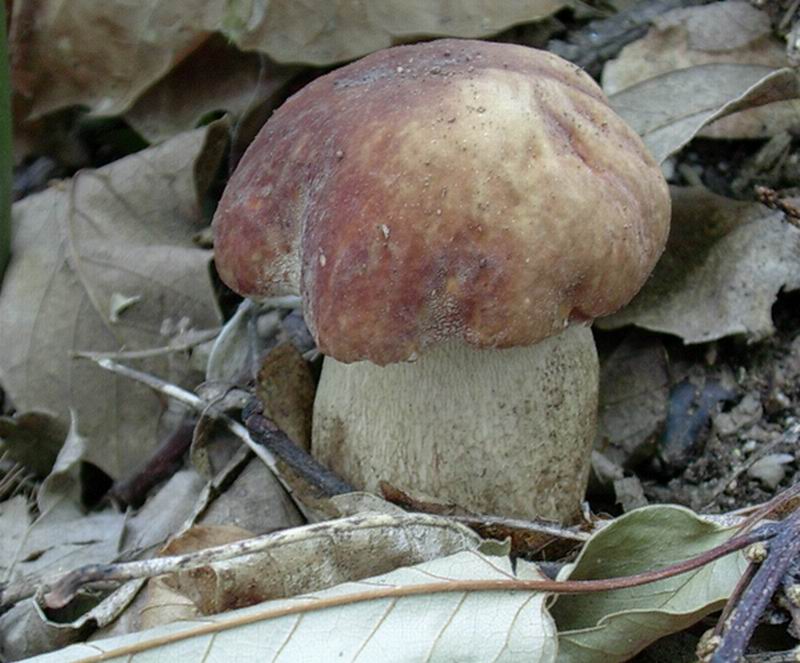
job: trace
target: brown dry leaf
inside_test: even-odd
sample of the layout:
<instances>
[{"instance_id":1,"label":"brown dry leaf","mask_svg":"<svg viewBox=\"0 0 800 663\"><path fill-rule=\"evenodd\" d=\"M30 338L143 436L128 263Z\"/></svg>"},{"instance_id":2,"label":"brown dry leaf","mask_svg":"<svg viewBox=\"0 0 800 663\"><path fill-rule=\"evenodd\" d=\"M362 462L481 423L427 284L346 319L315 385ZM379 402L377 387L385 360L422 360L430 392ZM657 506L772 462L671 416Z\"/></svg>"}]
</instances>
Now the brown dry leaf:
<instances>
[{"instance_id":1,"label":"brown dry leaf","mask_svg":"<svg viewBox=\"0 0 800 663\"><path fill-rule=\"evenodd\" d=\"M666 250L650 279L631 304L615 315L597 321L600 328L611 329L630 324L679 336L687 343L702 343L735 334L743 334L752 342L774 332L770 310L778 291L800 289L800 230L784 222L780 213L770 212L761 204L736 201L716 195L702 188L672 188L673 208L672 226Z\"/></svg>"},{"instance_id":2,"label":"brown dry leaf","mask_svg":"<svg viewBox=\"0 0 800 663\"><path fill-rule=\"evenodd\" d=\"M287 84L301 69L297 67L277 64L264 55L242 52L219 35L213 35L159 81L145 91L125 114L125 119L150 143L162 142L171 136L197 126L204 116L215 111L226 111L238 118L253 111L257 117L254 122L260 126L268 113L278 103Z\"/></svg>"},{"instance_id":3,"label":"brown dry leaf","mask_svg":"<svg viewBox=\"0 0 800 663\"><path fill-rule=\"evenodd\" d=\"M609 101L614 110L637 131L657 161L661 162L684 146L708 123L741 110L763 106L778 101L800 98L800 81L794 69L774 69L758 65L720 64L708 64L677 70L646 80L610 96Z\"/></svg>"},{"instance_id":4,"label":"brown dry leaf","mask_svg":"<svg viewBox=\"0 0 800 663\"><path fill-rule=\"evenodd\" d=\"M193 247L192 236L207 223L201 209L201 198L220 161L227 135L226 126L218 124L181 136L161 146L140 152L96 171L87 171L14 205L13 218L16 229L13 260L7 270L0 299L0 380L18 411L51 410L64 422L71 407L76 411L89 446L86 458L116 478L137 465L153 446L162 402L148 389L103 371L89 362L72 359L75 351L133 350L166 345L169 336L188 327L206 328L218 325L220 318L209 272L211 252ZM160 356L140 362L140 368L182 384L190 377L181 358ZM115 293L141 298L111 323L111 300Z\"/></svg>"},{"instance_id":5,"label":"brown dry leaf","mask_svg":"<svg viewBox=\"0 0 800 663\"><path fill-rule=\"evenodd\" d=\"M0 417L0 453L7 454L8 458L20 463L39 477L44 477L49 474L66 437L67 429L65 422L46 412L17 413L12 417Z\"/></svg>"},{"instance_id":6,"label":"brown dry leaf","mask_svg":"<svg viewBox=\"0 0 800 663\"><path fill-rule=\"evenodd\" d=\"M171 585L171 576L159 576L148 581L141 605L135 607L138 611L138 631L163 624L200 617L202 613L193 600ZM239 527L226 525L195 526L182 533L162 548L160 555L179 555L252 537L252 533Z\"/></svg>"},{"instance_id":7,"label":"brown dry leaf","mask_svg":"<svg viewBox=\"0 0 800 663\"><path fill-rule=\"evenodd\" d=\"M596 445L609 460L623 467L630 468L645 459L654 452L655 441L666 420L668 403L669 381L666 351L659 339L641 333L633 332L627 336L611 354L601 362L598 420L598 441Z\"/></svg>"},{"instance_id":8,"label":"brown dry leaf","mask_svg":"<svg viewBox=\"0 0 800 663\"><path fill-rule=\"evenodd\" d=\"M265 9L262 3L249 0L230 8L227 16L225 33L243 50L261 50L279 62L303 63L324 66L357 58L377 50L425 36L478 37L490 35L516 24L542 19L556 12L568 3L557 0L520 0L516 2L497 2L493 0L448 0L433 3L426 0L332 0L322 3L311 0L286 0L270 2Z\"/></svg>"},{"instance_id":9,"label":"brown dry leaf","mask_svg":"<svg viewBox=\"0 0 800 663\"><path fill-rule=\"evenodd\" d=\"M772 32L768 15L747 2L735 0L673 10L657 17L647 35L625 47L617 58L608 62L603 71L603 90L610 95L648 79L680 69L701 65L721 63L764 66L775 69L788 66L785 46ZM750 109L716 121L699 135L720 138L752 138L769 136L795 125L800 111L800 101L780 101L760 108Z\"/></svg>"},{"instance_id":10,"label":"brown dry leaf","mask_svg":"<svg viewBox=\"0 0 800 663\"><path fill-rule=\"evenodd\" d=\"M80 433L78 421L73 418L67 437L51 472L41 485L37 497L39 516L30 526L23 541L14 555L0 562L8 579L17 580L23 578L40 581L84 564L110 562L120 550L125 516L111 508L87 514L81 504L82 483L80 476L81 464L86 457L87 443Z\"/></svg>"},{"instance_id":11,"label":"brown dry leaf","mask_svg":"<svg viewBox=\"0 0 800 663\"><path fill-rule=\"evenodd\" d=\"M285 342L272 349L263 360L259 369L256 387L256 395L263 405L264 415L272 420L295 444L307 451L311 448L311 421L316 385L309 366L297 348L291 343Z\"/></svg>"},{"instance_id":12,"label":"brown dry leaf","mask_svg":"<svg viewBox=\"0 0 800 663\"><path fill-rule=\"evenodd\" d=\"M512 3L498 3L491 0L471 0L432 3L420 0L333 0L324 3L308 0L281 0L231 3L226 0L142 1L109 0L99 3L94 0L15 2L9 39L12 51L12 76L16 92L30 100L29 117L33 119L67 106L82 105L97 115L119 115L127 112L144 93L184 61L194 59L194 66L206 61L217 46L206 44L213 33L220 32L243 51L263 53L277 62L328 65L349 60L396 43L424 36L487 37L511 25L547 17L567 4L562 0L522 0ZM151 116L147 122L136 112L134 122L142 126L155 122L150 131L164 135L168 125L185 126L186 116L222 102L232 110L243 103L241 88L231 92L231 84L220 74L242 59L249 62L239 81L246 80L252 72L252 57L239 54L232 59L220 61L221 72L206 69L176 72L174 81L155 91L145 105L155 104L160 94L175 95L195 77L209 90L202 92L194 110L182 105L180 125L177 118L171 122Z\"/></svg>"},{"instance_id":13,"label":"brown dry leaf","mask_svg":"<svg viewBox=\"0 0 800 663\"><path fill-rule=\"evenodd\" d=\"M226 523L249 529L257 534L261 534L302 525L305 521L286 491L260 459L255 459L249 462L224 493L215 499L199 518L199 522L209 525Z\"/></svg>"},{"instance_id":14,"label":"brown dry leaf","mask_svg":"<svg viewBox=\"0 0 800 663\"><path fill-rule=\"evenodd\" d=\"M188 0L178 3L159 0L145 0L133 4L119 0L112 0L100 3L89 0L72 0L66 3L55 0L40 0L36 2L14 2L9 40L12 54L12 80L15 91L33 100L29 115L34 118L71 105L84 105L96 114L117 115L128 109L141 94L205 41L208 33L201 27L207 22L220 22L220 3L209 3L204 0Z\"/></svg>"},{"instance_id":15,"label":"brown dry leaf","mask_svg":"<svg viewBox=\"0 0 800 663\"><path fill-rule=\"evenodd\" d=\"M270 599L286 597L305 592L316 591L341 583L360 579L375 573L383 573L401 566L408 566L465 550L475 549L480 542L479 537L462 525L439 517L422 514L379 514L371 513L292 529L270 535L270 545L261 551L220 560L172 575L168 584L174 589L191 598L204 614L213 614Z\"/></svg>"}]
</instances>

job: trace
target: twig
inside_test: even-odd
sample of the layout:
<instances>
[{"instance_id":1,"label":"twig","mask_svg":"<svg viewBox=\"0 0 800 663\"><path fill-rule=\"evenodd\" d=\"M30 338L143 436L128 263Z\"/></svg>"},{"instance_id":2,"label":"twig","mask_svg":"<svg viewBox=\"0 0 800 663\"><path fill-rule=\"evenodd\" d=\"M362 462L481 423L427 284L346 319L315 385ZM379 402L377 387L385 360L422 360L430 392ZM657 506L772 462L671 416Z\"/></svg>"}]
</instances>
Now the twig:
<instances>
[{"instance_id":1,"label":"twig","mask_svg":"<svg viewBox=\"0 0 800 663\"><path fill-rule=\"evenodd\" d=\"M566 553L577 545L585 542L591 537L590 533L574 527L563 527L556 523L539 520L531 521L481 514L473 514L453 505L421 501L383 480L379 485L383 498L408 511L436 514L458 522L468 527L484 539L511 540L511 554L530 558L540 554L546 549L557 547L559 554L564 548Z\"/></svg>"},{"instance_id":2,"label":"twig","mask_svg":"<svg viewBox=\"0 0 800 663\"><path fill-rule=\"evenodd\" d=\"M215 338L220 334L220 328L201 330L193 332L182 342L159 347L133 351L103 352L74 352L72 357L90 359L96 361L100 359L125 360L147 358L185 351Z\"/></svg>"},{"instance_id":3,"label":"twig","mask_svg":"<svg viewBox=\"0 0 800 663\"><path fill-rule=\"evenodd\" d=\"M800 209L796 206L785 199L779 197L778 193L773 189L765 186L757 185L755 189L756 196L760 202L768 207L782 212L786 221L795 227L800 229Z\"/></svg>"},{"instance_id":4,"label":"twig","mask_svg":"<svg viewBox=\"0 0 800 663\"><path fill-rule=\"evenodd\" d=\"M781 523L780 531L770 543L768 555L739 601L720 644L711 659L711 663L729 663L740 660L761 617L790 564L800 552L800 510L797 510Z\"/></svg>"},{"instance_id":5,"label":"twig","mask_svg":"<svg viewBox=\"0 0 800 663\"><path fill-rule=\"evenodd\" d=\"M744 663L797 663L800 658L800 647L795 649L784 651L776 651L762 652L744 656Z\"/></svg>"},{"instance_id":6,"label":"twig","mask_svg":"<svg viewBox=\"0 0 800 663\"><path fill-rule=\"evenodd\" d=\"M607 18L590 22L587 26L570 34L567 41L551 40L548 44L547 49L587 70L590 75L597 76L605 61L615 56L623 47L646 33L653 19L662 14L678 8L703 4L703 0L640 0L629 7Z\"/></svg>"},{"instance_id":7,"label":"twig","mask_svg":"<svg viewBox=\"0 0 800 663\"><path fill-rule=\"evenodd\" d=\"M713 636L721 637L724 631L726 622L732 613L754 577L758 569L758 564L751 560L743 574L739 579L723 609L718 619L713 632Z\"/></svg>"},{"instance_id":8,"label":"twig","mask_svg":"<svg viewBox=\"0 0 800 663\"><path fill-rule=\"evenodd\" d=\"M250 406L242 414L245 424L253 439L268 448L274 455L282 460L305 484L313 488L318 496L331 497L335 495L353 492L354 488L329 469L320 463L304 450L298 446L270 420L262 416Z\"/></svg>"},{"instance_id":9,"label":"twig","mask_svg":"<svg viewBox=\"0 0 800 663\"><path fill-rule=\"evenodd\" d=\"M733 538L721 545L689 560L655 571L619 578L577 581L537 580L465 580L376 588L365 591L296 603L287 607L267 608L220 622L204 623L179 632L149 639L146 643L139 643L104 652L85 661L102 661L129 655L147 649L202 635L214 633L234 627L289 615L305 613L367 601L444 593L459 593L483 591L518 591L575 594L606 591L636 586L660 580L691 571L738 550L770 534L768 526L755 533ZM202 555L209 551L203 551L192 555ZM167 561L174 558L161 558ZM180 570L190 567L182 566ZM143 563L135 562L130 565Z\"/></svg>"},{"instance_id":10,"label":"twig","mask_svg":"<svg viewBox=\"0 0 800 663\"><path fill-rule=\"evenodd\" d=\"M162 442L150 456L146 463L132 475L121 481L115 483L110 490L110 496L125 505L140 506L152 488L174 474L180 466L184 455L191 445L195 422L194 418L185 421Z\"/></svg>"},{"instance_id":11,"label":"twig","mask_svg":"<svg viewBox=\"0 0 800 663\"><path fill-rule=\"evenodd\" d=\"M751 507L746 510L741 510L742 513L749 513L745 520L740 526L739 531L743 532L753 528L759 522L768 518L777 519L786 515L790 512L795 510L799 505L793 503L800 498L800 481L794 485L781 492L766 502L754 508Z\"/></svg>"},{"instance_id":12,"label":"twig","mask_svg":"<svg viewBox=\"0 0 800 663\"><path fill-rule=\"evenodd\" d=\"M89 583L115 581L120 582L198 568L212 562L254 553L272 547L278 543L305 537L330 527L329 521L210 548L186 555L170 556L118 564L88 565L63 575L46 588L43 593L45 604L52 609L66 606L81 587ZM521 590L572 594L607 591L638 586L669 578L697 569L731 553L774 535L774 526L765 526L754 532L735 537L690 559L656 570L629 576L596 580L562 581L546 580L468 581L460 585L460 591ZM13 587L9 587L2 595L3 604L25 598L16 595ZM394 515L382 514L369 516L386 520L388 525L398 518ZM357 522L363 520L363 515L341 520ZM437 586L436 591L456 591Z\"/></svg>"},{"instance_id":13,"label":"twig","mask_svg":"<svg viewBox=\"0 0 800 663\"><path fill-rule=\"evenodd\" d=\"M793 423L781 436L750 456L745 462L740 464L728 475L723 479L719 481L711 496L701 510L706 509L712 505L717 498L726 488L729 484L740 476L759 460L765 457L780 445L785 444L795 446L800 440L800 423Z\"/></svg>"},{"instance_id":14,"label":"twig","mask_svg":"<svg viewBox=\"0 0 800 663\"><path fill-rule=\"evenodd\" d=\"M275 457L271 452L253 440L245 427L227 415L218 411L208 403L194 394L175 385L149 374L128 367L106 358L92 359L102 368L144 384L157 391L185 405L199 413L215 417L252 450L257 457L269 468L288 492L290 496L302 511L302 507L294 498L292 488L285 480L278 469Z\"/></svg>"}]
</instances>

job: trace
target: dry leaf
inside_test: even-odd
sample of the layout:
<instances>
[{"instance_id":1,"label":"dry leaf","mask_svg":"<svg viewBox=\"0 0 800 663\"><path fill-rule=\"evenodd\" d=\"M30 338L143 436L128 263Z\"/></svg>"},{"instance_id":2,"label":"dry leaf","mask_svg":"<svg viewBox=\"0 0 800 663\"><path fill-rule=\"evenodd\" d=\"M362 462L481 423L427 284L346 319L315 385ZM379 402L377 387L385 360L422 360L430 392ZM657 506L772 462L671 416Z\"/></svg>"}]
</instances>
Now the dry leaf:
<instances>
[{"instance_id":1,"label":"dry leaf","mask_svg":"<svg viewBox=\"0 0 800 663\"><path fill-rule=\"evenodd\" d=\"M702 188L672 188L673 210L672 226L666 250L648 282L630 304L618 313L597 322L600 328L611 329L630 324L679 336L687 343L702 343L735 334L745 334L750 342L766 337L774 331L770 310L779 291L800 289L800 230L784 222L780 213L770 212L760 204L736 201L713 194Z\"/></svg>"},{"instance_id":2,"label":"dry leaf","mask_svg":"<svg viewBox=\"0 0 800 663\"><path fill-rule=\"evenodd\" d=\"M553 663L556 659L556 632L544 604L547 595L530 592L457 592L368 601L265 620L260 615L289 606L313 605L326 599L383 588L446 581L519 578L537 579L542 577L534 565L518 559L515 576L508 558L490 558L472 550L354 583L349 583L307 596L267 603L194 622L172 624L134 635L72 647L37 659L42 663L66 663L103 652L111 658L119 647L133 644L137 648L125 660L136 663L154 659L229 663L233 655L245 660L300 661L356 660L404 663L408 661L458 661L462 663Z\"/></svg>"},{"instance_id":3,"label":"dry leaf","mask_svg":"<svg viewBox=\"0 0 800 663\"><path fill-rule=\"evenodd\" d=\"M203 524L231 524L261 534L302 525L305 521L286 491L260 459L256 459L249 462L224 493L215 499L198 519Z\"/></svg>"},{"instance_id":4,"label":"dry leaf","mask_svg":"<svg viewBox=\"0 0 800 663\"><path fill-rule=\"evenodd\" d=\"M0 568L0 581L8 583L13 572L13 568L9 565L9 561L15 558L24 545L24 540L32 521L26 496L19 495L0 502Z\"/></svg>"},{"instance_id":5,"label":"dry leaf","mask_svg":"<svg viewBox=\"0 0 800 663\"><path fill-rule=\"evenodd\" d=\"M0 575L8 582L26 581L37 583L85 564L110 562L119 551L125 516L112 509L86 514L81 506L80 465L84 460L86 443L78 432L77 423L73 421L69 434L50 474L41 485L37 498L37 504L40 515L27 528L24 536L18 541L13 554L0 558ZM8 532L2 531L3 537L8 536Z\"/></svg>"},{"instance_id":6,"label":"dry leaf","mask_svg":"<svg viewBox=\"0 0 800 663\"><path fill-rule=\"evenodd\" d=\"M176 473L153 495L144 504L136 513L127 518L122 549L127 552L135 551L142 552L163 545L169 537L180 531L186 521L192 517L197 502L206 483L198 473L190 468Z\"/></svg>"},{"instance_id":7,"label":"dry leaf","mask_svg":"<svg viewBox=\"0 0 800 663\"><path fill-rule=\"evenodd\" d=\"M208 3L203 0L185 0L181 3L147 0L132 5L122 0L111 0L100 3L89 0L72 0L67 4L54 0L40 0L36 2L14 2L9 40L12 56L12 78L14 90L31 99L30 117L35 118L67 106L84 105L96 114L117 115L125 112L141 94L203 43L208 36L201 26L207 21L220 21L220 3Z\"/></svg>"},{"instance_id":8,"label":"dry leaf","mask_svg":"<svg viewBox=\"0 0 800 663\"><path fill-rule=\"evenodd\" d=\"M609 98L610 104L640 135L655 158L660 162L687 144L704 126L717 119L741 110L763 106L778 101L800 98L800 80L793 69L774 69L757 65L709 64L677 70L649 79L618 92Z\"/></svg>"},{"instance_id":9,"label":"dry leaf","mask_svg":"<svg viewBox=\"0 0 800 663\"><path fill-rule=\"evenodd\" d=\"M132 350L168 345L161 329L209 328L218 325L220 317L209 272L211 252L194 248L192 235L206 223L200 204L210 175L219 165L227 135L225 125L216 125L180 136L163 145L133 155L98 170L81 172L74 178L14 205L14 256L5 276L0 304L0 380L18 411L47 410L67 422L68 408L75 408L89 444L86 458L115 478L137 466L153 447L162 403L150 390L71 357L75 351ZM189 376L185 360L161 356L141 362L140 368L182 384ZM110 319L112 295L122 292L141 298L114 323Z\"/></svg>"},{"instance_id":10,"label":"dry leaf","mask_svg":"<svg viewBox=\"0 0 800 663\"><path fill-rule=\"evenodd\" d=\"M162 0L143 0L132 4L124 0L69 0L43 0L15 3L9 40L14 57L12 75L16 92L29 99L29 118L35 118L69 106L80 105L99 115L121 115L143 96L142 106L132 113L133 122L152 135L165 135L169 125L178 126L222 101L233 110L243 107L242 88L233 91L222 72L197 68L221 43L212 33L221 32L242 51L263 53L277 62L329 65L355 58L387 46L425 36L477 37L491 35L510 26L547 17L565 6L564 0L522 0L512 3L498 3L491 0L469 0L432 3L421 0L334 0L327 2L288 0L229 2L225 0L185 0L179 3ZM175 95L195 77L201 77L206 90L198 97L194 87L184 100L172 99L172 110L180 110L180 116L167 120L161 111L154 115L160 94ZM248 80L254 58L241 54L234 57L248 61L237 80ZM161 81L186 60L186 68L175 73L172 81ZM234 65L231 59L218 64L225 70Z\"/></svg>"},{"instance_id":11,"label":"dry leaf","mask_svg":"<svg viewBox=\"0 0 800 663\"><path fill-rule=\"evenodd\" d=\"M354 59L394 44L426 36L477 37L491 35L515 24L542 19L556 12L568 3L557 0L522 0L512 3L489 0L449 0L433 3L423 0L332 0L323 4L312 0L285 0L269 3L267 7L251 0L231 7L226 18L225 34L244 50L261 50L279 62L298 62L322 66Z\"/></svg>"},{"instance_id":12,"label":"dry leaf","mask_svg":"<svg viewBox=\"0 0 800 663\"><path fill-rule=\"evenodd\" d=\"M17 604L0 617L0 650L6 660L17 660L57 649L86 638L86 633L98 627L102 628L115 621L133 599L141 587L143 581L132 581L92 608L73 621L65 623L56 619L50 620L32 598Z\"/></svg>"},{"instance_id":13,"label":"dry leaf","mask_svg":"<svg viewBox=\"0 0 800 663\"><path fill-rule=\"evenodd\" d=\"M655 453L655 442L666 420L669 389L669 380L666 351L659 339L631 332L610 355L601 361L598 419L598 440L596 445L609 460L625 468L632 468Z\"/></svg>"},{"instance_id":14,"label":"dry leaf","mask_svg":"<svg viewBox=\"0 0 800 663\"><path fill-rule=\"evenodd\" d=\"M48 475L63 444L68 430L64 422L51 414L43 412L16 413L13 417L0 417L0 451L40 477L44 477Z\"/></svg>"},{"instance_id":15,"label":"dry leaf","mask_svg":"<svg viewBox=\"0 0 800 663\"><path fill-rule=\"evenodd\" d=\"M85 452L85 442L78 432L78 423L73 420L69 433L52 471L40 488L38 497L39 517L32 522L26 510L22 511L19 501L6 502L0 514L0 532L7 543L0 558L0 577L8 584L36 586L74 568L86 564L111 562L119 552L125 517L112 509L88 514L84 513L80 504L80 468ZM108 623L120 610L120 594L104 606L91 610L84 606L84 614L71 624L51 622L33 599L21 601L0 617L0 652L10 660L32 655L74 642L85 635L87 624ZM7 520L7 514L15 515L17 520L12 523ZM122 601L123 605L133 597L128 596Z\"/></svg>"},{"instance_id":16,"label":"dry leaf","mask_svg":"<svg viewBox=\"0 0 800 663\"><path fill-rule=\"evenodd\" d=\"M606 63L603 72L603 90L610 95L648 79L679 69L708 64L722 63L763 66L775 69L788 66L785 44L772 32L768 15L747 2L735 0L673 10L655 18L651 29L645 37L626 46L617 58ZM759 108L747 110L717 121L702 130L699 135L720 138L750 138L770 136L796 125L800 104L796 101L781 101Z\"/></svg>"},{"instance_id":17,"label":"dry leaf","mask_svg":"<svg viewBox=\"0 0 800 663\"><path fill-rule=\"evenodd\" d=\"M269 535L269 544L261 551L217 561L173 575L168 583L171 587L190 597L203 614L213 614L266 600L319 590L341 583L361 579L375 573L386 572L401 566L408 566L478 546L480 539L472 531L457 523L434 516L401 513L397 514L365 514L292 529Z\"/></svg>"},{"instance_id":18,"label":"dry leaf","mask_svg":"<svg viewBox=\"0 0 800 663\"><path fill-rule=\"evenodd\" d=\"M163 78L146 90L124 114L126 120L151 143L161 142L178 133L195 127L209 112L226 111L238 118L256 110L261 126L268 112L278 103L287 84L301 69L297 67L275 64L267 56L256 53L243 53L219 35L213 35Z\"/></svg>"},{"instance_id":19,"label":"dry leaf","mask_svg":"<svg viewBox=\"0 0 800 663\"><path fill-rule=\"evenodd\" d=\"M633 588L573 596L559 596L551 609L559 630L559 663L611 663L628 660L645 647L661 637L684 629L721 607L730 595L748 564L742 553L729 555L689 573ZM626 576L663 567L690 558L726 541L733 534L732 530L703 520L687 509L673 506L649 506L626 514L598 532L586 545L575 562L559 579L582 580Z\"/></svg>"},{"instance_id":20,"label":"dry leaf","mask_svg":"<svg viewBox=\"0 0 800 663\"><path fill-rule=\"evenodd\" d=\"M285 342L272 349L262 361L258 373L256 387L256 395L263 405L264 416L270 418L297 445L308 452L311 446L311 423L316 384L308 364L294 345L289 342Z\"/></svg>"}]
</instances>

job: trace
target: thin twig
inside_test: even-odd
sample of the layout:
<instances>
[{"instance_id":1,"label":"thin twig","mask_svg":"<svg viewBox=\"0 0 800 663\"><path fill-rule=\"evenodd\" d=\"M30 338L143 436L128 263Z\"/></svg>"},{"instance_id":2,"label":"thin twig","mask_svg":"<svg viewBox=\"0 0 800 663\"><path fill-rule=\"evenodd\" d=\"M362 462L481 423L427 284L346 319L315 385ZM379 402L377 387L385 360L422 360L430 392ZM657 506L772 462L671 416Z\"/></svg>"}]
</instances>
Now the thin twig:
<instances>
[{"instance_id":1,"label":"thin twig","mask_svg":"<svg viewBox=\"0 0 800 663\"><path fill-rule=\"evenodd\" d=\"M206 565L211 561L232 558L273 547L276 542L304 536L331 527L329 522L317 524L215 547L184 555L164 557L118 564L89 565L68 573L56 580L43 594L47 607L56 608L65 606L82 586L93 582L123 581L181 571ZM696 556L660 569L629 576L596 580L564 581L545 580L473 581L460 584L460 591L521 590L571 594L607 591L638 586L673 577L696 569L773 535L775 530L772 526L765 526L754 532L733 538ZM22 597L15 595L14 588L10 587L3 593L2 602L18 601ZM388 522L397 516L384 515L371 517L384 517ZM456 591L439 588L433 591ZM356 515L353 519L364 518Z\"/></svg>"},{"instance_id":2,"label":"thin twig","mask_svg":"<svg viewBox=\"0 0 800 663\"><path fill-rule=\"evenodd\" d=\"M292 490L278 469L276 459L272 453L253 440L245 427L227 415L216 410L213 406L194 394L175 385L150 374L128 367L106 358L92 359L102 368L146 385L156 391L185 405L199 413L212 416L224 425L253 451L256 456L269 468L288 492L290 497L297 503L294 499ZM298 508L303 508L298 503Z\"/></svg>"},{"instance_id":3,"label":"thin twig","mask_svg":"<svg viewBox=\"0 0 800 663\"><path fill-rule=\"evenodd\" d=\"M575 527L566 527L550 521L538 520L524 520L484 514L474 514L454 505L423 501L415 498L387 482L381 481L379 486L384 499L408 511L436 514L467 526L484 539L511 540L511 555L528 557L539 556L546 550L552 555L562 556L591 537L591 533Z\"/></svg>"},{"instance_id":4,"label":"thin twig","mask_svg":"<svg viewBox=\"0 0 800 663\"><path fill-rule=\"evenodd\" d=\"M246 408L242 415L247 428L254 440L262 444L285 463L307 486L312 488L320 496L329 497L354 492L354 488L329 469L320 463L307 452L296 444L271 421L250 408Z\"/></svg>"},{"instance_id":5,"label":"thin twig","mask_svg":"<svg viewBox=\"0 0 800 663\"><path fill-rule=\"evenodd\" d=\"M745 512L749 514L739 528L739 532L745 532L754 527L758 523L769 518L776 519L786 514L781 512L785 510L791 511L794 510L792 503L800 497L800 481L794 485L781 492L766 502L754 508L750 508Z\"/></svg>"},{"instance_id":6,"label":"thin twig","mask_svg":"<svg viewBox=\"0 0 800 663\"><path fill-rule=\"evenodd\" d=\"M114 484L108 493L122 504L137 507L143 503L151 489L174 474L181 466L184 454L190 448L192 441L192 436L196 422L194 418L188 418L162 441L149 457L145 463L132 474Z\"/></svg>"},{"instance_id":7,"label":"thin twig","mask_svg":"<svg viewBox=\"0 0 800 663\"><path fill-rule=\"evenodd\" d=\"M780 197L774 189L764 186L758 185L754 187L756 195L759 201L771 209L775 209L782 212L786 221L795 227L800 229L800 210L797 206L785 199Z\"/></svg>"},{"instance_id":8,"label":"thin twig","mask_svg":"<svg viewBox=\"0 0 800 663\"><path fill-rule=\"evenodd\" d=\"M785 574L789 565L800 552L800 510L797 510L781 523L780 531L769 544L769 553L738 603L720 644L711 659L711 663L727 663L740 660L764 611Z\"/></svg>"},{"instance_id":9,"label":"thin twig","mask_svg":"<svg viewBox=\"0 0 800 663\"><path fill-rule=\"evenodd\" d=\"M110 660L194 637L211 634L249 624L296 614L301 614L368 601L444 593L459 593L485 591L517 591L574 594L606 591L636 586L660 580L691 571L753 543L768 534L765 528L758 537L755 533L731 539L725 543L696 557L660 570L626 577L609 579L576 581L538 580L464 580L375 588L365 591L328 597L322 599L311 597L288 606L254 611L243 615L236 615L230 619L199 624L180 632L175 632L151 638L146 641L109 650L98 655L84 659L84 663Z\"/></svg>"},{"instance_id":10,"label":"thin twig","mask_svg":"<svg viewBox=\"0 0 800 663\"><path fill-rule=\"evenodd\" d=\"M678 8L702 4L703 0L641 0L607 18L593 21L576 31L569 34L566 41L554 39L548 43L547 50L567 59L587 70L592 75L597 75L605 61L615 56L627 44L643 36L649 29L653 20L660 15Z\"/></svg>"},{"instance_id":11,"label":"thin twig","mask_svg":"<svg viewBox=\"0 0 800 663\"><path fill-rule=\"evenodd\" d=\"M221 328L199 330L188 335L190 337L180 342L160 347L148 348L143 350L110 352L74 352L72 357L90 359L96 361L100 359L122 360L141 359L186 351L215 338L219 335Z\"/></svg>"},{"instance_id":12,"label":"thin twig","mask_svg":"<svg viewBox=\"0 0 800 663\"><path fill-rule=\"evenodd\" d=\"M702 510L706 509L713 505L715 501L725 490L728 485L739 477L757 462L768 455L776 448L784 444L795 446L800 440L800 423L793 423L782 435L754 453L743 463L739 465L729 474L723 479L719 481L711 496L706 503Z\"/></svg>"}]
</instances>

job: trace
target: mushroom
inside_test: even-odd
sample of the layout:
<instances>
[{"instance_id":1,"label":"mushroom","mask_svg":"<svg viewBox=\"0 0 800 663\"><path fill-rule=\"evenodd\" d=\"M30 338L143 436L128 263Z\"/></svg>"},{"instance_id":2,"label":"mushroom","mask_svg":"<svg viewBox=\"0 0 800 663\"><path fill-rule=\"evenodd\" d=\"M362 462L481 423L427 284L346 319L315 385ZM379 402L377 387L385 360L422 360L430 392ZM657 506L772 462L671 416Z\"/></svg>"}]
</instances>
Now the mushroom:
<instances>
[{"instance_id":1,"label":"mushroom","mask_svg":"<svg viewBox=\"0 0 800 663\"><path fill-rule=\"evenodd\" d=\"M669 227L670 201L664 177L637 135L610 108L601 90L581 69L552 54L522 46L466 40L443 40L382 50L316 79L277 110L250 145L226 189L214 219L216 265L223 280L237 292L254 298L301 294L306 321L325 359L314 408L312 453L357 487L374 491L381 480L481 512L569 520L577 514L586 486L596 418L599 364L588 323L621 307L640 289L663 250Z\"/></svg>"}]
</instances>

